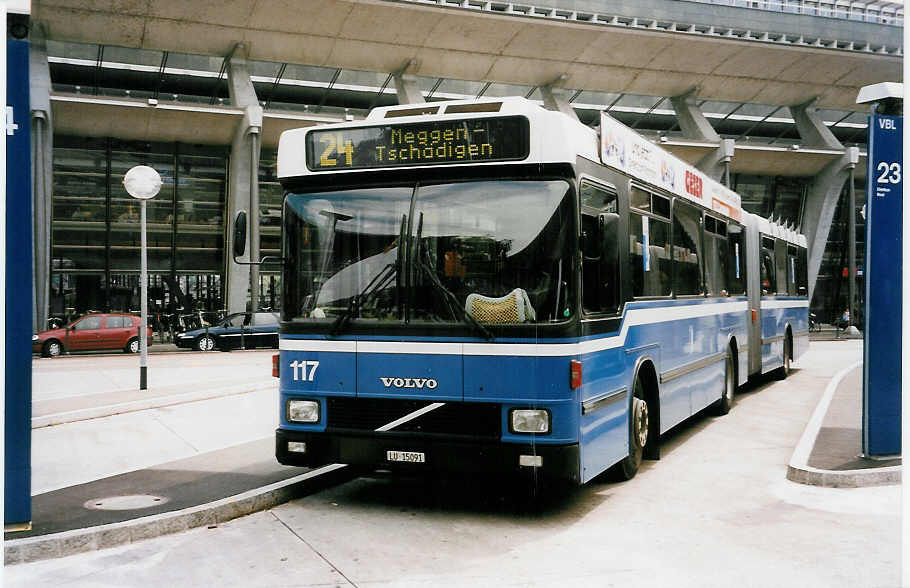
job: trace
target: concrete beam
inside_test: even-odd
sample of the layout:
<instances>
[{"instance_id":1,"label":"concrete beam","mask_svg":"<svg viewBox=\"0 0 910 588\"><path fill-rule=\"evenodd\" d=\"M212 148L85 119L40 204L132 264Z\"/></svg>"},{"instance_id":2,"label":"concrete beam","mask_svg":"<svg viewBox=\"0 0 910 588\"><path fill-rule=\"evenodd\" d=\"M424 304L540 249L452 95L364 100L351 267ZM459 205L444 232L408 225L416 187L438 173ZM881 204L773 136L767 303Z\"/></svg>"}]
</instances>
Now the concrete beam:
<instances>
[{"instance_id":1,"label":"concrete beam","mask_svg":"<svg viewBox=\"0 0 910 588\"><path fill-rule=\"evenodd\" d=\"M849 147L841 158L828 164L816 177L809 189L801 223L801 230L807 239L808 249L808 269L809 297L811 301L833 218L844 184L850 176L850 170L856 167L859 160L859 150L855 147Z\"/></svg>"},{"instance_id":2,"label":"concrete beam","mask_svg":"<svg viewBox=\"0 0 910 588\"><path fill-rule=\"evenodd\" d=\"M233 259L233 238L232 223L238 211L246 210L248 218L248 245L241 261L259 261L259 210L258 173L260 153L260 137L263 121L263 112L251 80L246 61L236 49L228 59L228 82L232 106L244 109L244 115L235 130L232 142L229 175L227 210L227 227L224 250L225 264L225 307L229 313L246 311L247 305L247 292L250 291L250 307L254 312L258 307L258 265L246 265L235 263Z\"/></svg>"},{"instance_id":3,"label":"concrete beam","mask_svg":"<svg viewBox=\"0 0 910 588\"><path fill-rule=\"evenodd\" d=\"M696 97L696 90L694 89L683 94L669 98L675 111L684 137L691 140L720 143L721 139L706 118L697 104Z\"/></svg>"},{"instance_id":4,"label":"concrete beam","mask_svg":"<svg viewBox=\"0 0 910 588\"><path fill-rule=\"evenodd\" d=\"M417 77L413 75L401 73L397 73L393 75L399 104L417 104L424 103L425 99L420 90L419 83Z\"/></svg>"},{"instance_id":5,"label":"concrete beam","mask_svg":"<svg viewBox=\"0 0 910 588\"><path fill-rule=\"evenodd\" d=\"M33 328L35 332L46 329L50 302L49 294L51 261L51 232L53 181L53 118L50 100L51 84L45 39L42 27L32 27L30 38L30 98L32 151L31 155L32 171L33 249L34 275Z\"/></svg>"},{"instance_id":6,"label":"concrete beam","mask_svg":"<svg viewBox=\"0 0 910 588\"><path fill-rule=\"evenodd\" d=\"M803 144L807 146L843 150L843 146L819 117L814 106L816 100L814 99L802 104L790 106L789 109L793 117Z\"/></svg>"}]
</instances>

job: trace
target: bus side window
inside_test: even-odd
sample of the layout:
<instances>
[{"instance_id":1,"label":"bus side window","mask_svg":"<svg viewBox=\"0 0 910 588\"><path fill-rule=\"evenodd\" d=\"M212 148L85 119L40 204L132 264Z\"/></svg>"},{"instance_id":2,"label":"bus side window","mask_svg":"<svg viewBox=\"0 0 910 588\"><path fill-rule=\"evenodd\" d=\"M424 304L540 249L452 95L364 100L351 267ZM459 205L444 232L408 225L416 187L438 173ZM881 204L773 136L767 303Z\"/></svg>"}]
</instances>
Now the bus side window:
<instances>
[{"instance_id":1,"label":"bus side window","mask_svg":"<svg viewBox=\"0 0 910 588\"><path fill-rule=\"evenodd\" d=\"M799 296L808 296L807 256L807 249L803 247L799 247L797 253L797 264L796 268L797 290Z\"/></svg>"},{"instance_id":2,"label":"bus side window","mask_svg":"<svg viewBox=\"0 0 910 588\"><path fill-rule=\"evenodd\" d=\"M727 225L728 243L727 288L730 295L741 295L745 293L746 275L746 265L745 242L744 233L742 227L731 222Z\"/></svg>"},{"instance_id":3,"label":"bus side window","mask_svg":"<svg viewBox=\"0 0 910 588\"><path fill-rule=\"evenodd\" d=\"M698 209L676 198L673 208L673 262L675 266L675 273L673 289L677 295L695 295L705 293L702 281L701 264L702 257L701 214Z\"/></svg>"},{"instance_id":4,"label":"bus side window","mask_svg":"<svg viewBox=\"0 0 910 588\"><path fill-rule=\"evenodd\" d=\"M793 245L787 245L787 286L788 294L792 296L797 295L797 248Z\"/></svg>"},{"instance_id":5,"label":"bus side window","mask_svg":"<svg viewBox=\"0 0 910 588\"><path fill-rule=\"evenodd\" d=\"M730 292L727 283L729 276L728 266L730 262L729 255L729 246L726 236L726 222L705 215L704 235L705 241L705 278L708 295L715 296L729 296Z\"/></svg>"},{"instance_id":6,"label":"bus side window","mask_svg":"<svg viewBox=\"0 0 910 588\"><path fill-rule=\"evenodd\" d=\"M774 247L775 257L775 263L777 278L777 287L776 292L780 295L784 295L788 294L788 273L787 246L786 242L776 238Z\"/></svg>"},{"instance_id":7,"label":"bus side window","mask_svg":"<svg viewBox=\"0 0 910 588\"><path fill-rule=\"evenodd\" d=\"M617 213L616 195L589 184L583 184L581 189L582 215L582 256L583 260L582 275L582 297L584 312L589 313L615 312L619 306L619 272L618 261L619 217Z\"/></svg>"},{"instance_id":8,"label":"bus side window","mask_svg":"<svg viewBox=\"0 0 910 588\"><path fill-rule=\"evenodd\" d=\"M629 215L629 268L632 297L668 296L671 291L669 243L669 223L659 219L634 213Z\"/></svg>"},{"instance_id":9,"label":"bus side window","mask_svg":"<svg viewBox=\"0 0 910 588\"><path fill-rule=\"evenodd\" d=\"M766 249L762 249L761 256L761 295L768 295L774 294L776 290L776 277L773 253Z\"/></svg>"}]
</instances>

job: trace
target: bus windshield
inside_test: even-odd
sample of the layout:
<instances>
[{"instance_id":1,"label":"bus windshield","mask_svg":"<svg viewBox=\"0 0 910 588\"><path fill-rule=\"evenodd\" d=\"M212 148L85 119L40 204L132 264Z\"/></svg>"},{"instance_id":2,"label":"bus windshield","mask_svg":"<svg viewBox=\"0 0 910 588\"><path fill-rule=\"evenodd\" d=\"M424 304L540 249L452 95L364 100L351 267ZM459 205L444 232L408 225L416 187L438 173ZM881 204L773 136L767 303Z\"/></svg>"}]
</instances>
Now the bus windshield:
<instances>
[{"instance_id":1,"label":"bus windshield","mask_svg":"<svg viewBox=\"0 0 910 588\"><path fill-rule=\"evenodd\" d=\"M332 322L334 331L343 331L350 321L368 321L372 323L405 323L452 322L473 325L486 333L485 324L547 323L567 320L571 315L572 256L570 235L574 235L573 194L570 184L562 180L500 180L353 189L328 192L288 194L285 205L285 241L284 320Z\"/></svg>"}]
</instances>

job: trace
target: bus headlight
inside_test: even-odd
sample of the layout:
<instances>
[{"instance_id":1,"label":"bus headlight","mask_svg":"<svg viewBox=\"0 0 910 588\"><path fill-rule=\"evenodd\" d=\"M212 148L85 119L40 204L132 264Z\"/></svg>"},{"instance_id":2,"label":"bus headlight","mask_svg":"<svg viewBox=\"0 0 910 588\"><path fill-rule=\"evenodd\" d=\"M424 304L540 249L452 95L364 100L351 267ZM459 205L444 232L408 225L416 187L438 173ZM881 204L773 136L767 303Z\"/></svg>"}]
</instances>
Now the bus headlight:
<instances>
[{"instance_id":1,"label":"bus headlight","mask_svg":"<svg viewBox=\"0 0 910 588\"><path fill-rule=\"evenodd\" d=\"M319 421L320 413L319 402L311 400L289 400L287 404L286 416L288 421L298 423L315 423Z\"/></svg>"},{"instance_id":2,"label":"bus headlight","mask_svg":"<svg viewBox=\"0 0 910 588\"><path fill-rule=\"evenodd\" d=\"M549 411L542 409L513 409L510 414L510 427L512 432L517 433L550 433L550 416Z\"/></svg>"}]
</instances>

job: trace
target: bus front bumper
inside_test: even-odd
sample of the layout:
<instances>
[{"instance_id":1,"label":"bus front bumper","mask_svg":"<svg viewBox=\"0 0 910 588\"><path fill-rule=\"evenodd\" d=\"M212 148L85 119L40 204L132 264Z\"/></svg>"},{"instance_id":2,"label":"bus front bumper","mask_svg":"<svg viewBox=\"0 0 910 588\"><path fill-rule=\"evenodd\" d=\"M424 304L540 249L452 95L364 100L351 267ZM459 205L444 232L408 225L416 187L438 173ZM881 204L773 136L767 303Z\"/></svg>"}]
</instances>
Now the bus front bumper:
<instances>
[{"instance_id":1,"label":"bus front bumper","mask_svg":"<svg viewBox=\"0 0 910 588\"><path fill-rule=\"evenodd\" d=\"M579 448L577 443L564 445L520 444L481 441L473 442L421 437L344 434L308 433L276 429L276 458L280 464L294 466L317 466L329 463L340 463L384 469L398 469L412 471L480 472L494 474L524 473L533 472L551 478L579 483ZM408 459L423 459L423 462L391 461L390 456Z\"/></svg>"}]
</instances>

